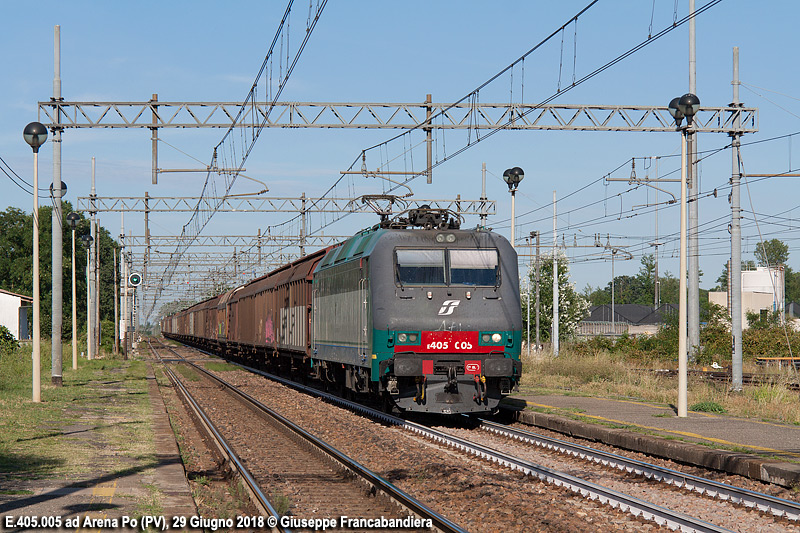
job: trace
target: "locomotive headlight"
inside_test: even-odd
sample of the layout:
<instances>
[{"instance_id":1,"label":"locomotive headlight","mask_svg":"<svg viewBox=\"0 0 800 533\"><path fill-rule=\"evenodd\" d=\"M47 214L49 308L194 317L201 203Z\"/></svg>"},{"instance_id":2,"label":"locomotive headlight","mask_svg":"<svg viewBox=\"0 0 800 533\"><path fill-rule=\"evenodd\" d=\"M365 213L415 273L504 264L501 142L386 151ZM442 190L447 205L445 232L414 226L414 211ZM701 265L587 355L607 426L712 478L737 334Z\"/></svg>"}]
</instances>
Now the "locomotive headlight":
<instances>
[{"instance_id":1,"label":"locomotive headlight","mask_svg":"<svg viewBox=\"0 0 800 533\"><path fill-rule=\"evenodd\" d=\"M400 333L398 336L399 343L400 342L406 342L408 339L408 337L406 333Z\"/></svg>"},{"instance_id":2,"label":"locomotive headlight","mask_svg":"<svg viewBox=\"0 0 800 533\"><path fill-rule=\"evenodd\" d=\"M418 338L418 335L416 334L410 334L409 336L409 340L412 342L416 342Z\"/></svg>"},{"instance_id":3,"label":"locomotive headlight","mask_svg":"<svg viewBox=\"0 0 800 533\"><path fill-rule=\"evenodd\" d=\"M499 333L494 333L491 337L492 341L496 343L497 343L501 342L502 338L501 334Z\"/></svg>"},{"instance_id":4,"label":"locomotive headlight","mask_svg":"<svg viewBox=\"0 0 800 533\"><path fill-rule=\"evenodd\" d=\"M446 236L446 240L448 243L452 243L455 242L456 238L454 234L447 234Z\"/></svg>"},{"instance_id":5,"label":"locomotive headlight","mask_svg":"<svg viewBox=\"0 0 800 533\"><path fill-rule=\"evenodd\" d=\"M435 239L437 243L441 243L445 242L445 235L440 233L436 235Z\"/></svg>"},{"instance_id":6,"label":"locomotive headlight","mask_svg":"<svg viewBox=\"0 0 800 533\"><path fill-rule=\"evenodd\" d=\"M491 339L491 335L487 333L486 333L482 335L482 341L485 343L489 343Z\"/></svg>"}]
</instances>

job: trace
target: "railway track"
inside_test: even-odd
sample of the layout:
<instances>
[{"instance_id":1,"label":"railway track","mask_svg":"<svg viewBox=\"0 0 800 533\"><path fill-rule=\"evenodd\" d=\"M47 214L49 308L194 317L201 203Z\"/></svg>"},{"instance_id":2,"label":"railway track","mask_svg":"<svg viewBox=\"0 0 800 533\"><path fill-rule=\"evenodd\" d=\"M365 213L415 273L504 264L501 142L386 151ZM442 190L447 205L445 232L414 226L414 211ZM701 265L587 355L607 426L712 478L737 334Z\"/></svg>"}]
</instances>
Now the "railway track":
<instances>
[{"instance_id":1,"label":"railway track","mask_svg":"<svg viewBox=\"0 0 800 533\"><path fill-rule=\"evenodd\" d=\"M255 372L292 387L368 416L422 435L431 440L528 474L559 486L563 486L588 497L653 521L670 528L685 531L728 531L721 527L632 498L616 491L610 491L568 475L563 476L546 468L538 468L535 464L462 439L455 438L443 432L419 425L302 385L253 369L246 369ZM800 513L800 506L794 502L671 470L639 461L635 461L587 447L573 445L545 437L536 438L532 432L520 432L510 438L534 442L538 445L629 473L670 484L675 487L749 507L771 515L796 522ZM484 421L481 425L482 430L496 432L505 426Z\"/></svg>"},{"instance_id":2,"label":"railway track","mask_svg":"<svg viewBox=\"0 0 800 533\"><path fill-rule=\"evenodd\" d=\"M288 532L288 526L315 529L324 526L323 520L335 520L329 526L342 527L341 517L358 517L353 524L357 529L359 523L388 524L428 525L438 532L464 532L461 528L334 448L200 366L188 361L168 347L175 357L167 358L160 357L156 348L150 344L151 353L165 363L164 367L177 389L187 400L232 466L241 476L255 504L270 520L269 524L278 523L274 530ZM282 490L289 493L297 500L291 517L277 511L264 494L270 492L274 495ZM191 369L191 374L185 371L173 372L168 363L179 364ZM210 416L201 408L200 403L212 406ZM201 402L193 398L198 395L204 396ZM194 373L203 379L192 378ZM185 374L182 380L177 374Z\"/></svg>"},{"instance_id":3,"label":"railway track","mask_svg":"<svg viewBox=\"0 0 800 533\"><path fill-rule=\"evenodd\" d=\"M800 521L800 504L791 501L685 473L608 452L550 437L486 420L480 419L480 429L499 435L571 456L677 487L722 500L726 500L794 521Z\"/></svg>"}]
</instances>

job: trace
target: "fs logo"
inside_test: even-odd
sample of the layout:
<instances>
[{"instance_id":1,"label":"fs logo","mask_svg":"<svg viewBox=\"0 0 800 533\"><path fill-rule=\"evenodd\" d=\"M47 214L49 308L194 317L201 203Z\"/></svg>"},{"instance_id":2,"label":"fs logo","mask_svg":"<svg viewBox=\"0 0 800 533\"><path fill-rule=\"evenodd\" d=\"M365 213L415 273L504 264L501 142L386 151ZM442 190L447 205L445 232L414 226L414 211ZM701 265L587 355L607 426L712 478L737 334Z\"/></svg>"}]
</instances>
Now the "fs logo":
<instances>
[{"instance_id":1,"label":"fs logo","mask_svg":"<svg viewBox=\"0 0 800 533\"><path fill-rule=\"evenodd\" d=\"M443 303L441 308L438 313L439 316L447 316L452 314L456 307L458 307L460 303L460 300L445 300Z\"/></svg>"}]
</instances>

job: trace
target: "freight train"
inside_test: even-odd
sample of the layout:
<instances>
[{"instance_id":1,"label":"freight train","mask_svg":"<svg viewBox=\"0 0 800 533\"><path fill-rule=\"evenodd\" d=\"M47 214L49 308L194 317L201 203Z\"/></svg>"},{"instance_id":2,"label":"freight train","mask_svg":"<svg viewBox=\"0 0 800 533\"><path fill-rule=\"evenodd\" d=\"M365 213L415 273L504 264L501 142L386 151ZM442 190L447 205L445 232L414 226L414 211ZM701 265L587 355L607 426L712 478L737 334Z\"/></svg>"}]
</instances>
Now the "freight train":
<instances>
[{"instance_id":1,"label":"freight train","mask_svg":"<svg viewBox=\"0 0 800 533\"><path fill-rule=\"evenodd\" d=\"M519 383L522 367L520 360L522 322L516 252L505 238L485 229L461 230L460 220L447 211L424 207L360 232L340 244L315 252L243 285L163 319L160 327L164 336L259 367L291 373L299 379L317 378L327 387L349 396L367 395L397 406L401 411L452 414L496 411L500 399Z\"/></svg>"}]
</instances>

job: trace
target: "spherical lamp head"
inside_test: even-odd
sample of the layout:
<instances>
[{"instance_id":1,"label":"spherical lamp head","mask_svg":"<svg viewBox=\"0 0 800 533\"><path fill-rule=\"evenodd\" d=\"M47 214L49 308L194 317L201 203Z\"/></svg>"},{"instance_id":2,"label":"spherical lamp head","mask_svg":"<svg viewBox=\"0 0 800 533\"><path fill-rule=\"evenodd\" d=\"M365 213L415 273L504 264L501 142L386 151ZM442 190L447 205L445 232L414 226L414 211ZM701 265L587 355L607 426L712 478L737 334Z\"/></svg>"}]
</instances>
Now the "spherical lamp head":
<instances>
[{"instance_id":1,"label":"spherical lamp head","mask_svg":"<svg viewBox=\"0 0 800 533\"><path fill-rule=\"evenodd\" d=\"M678 103L678 106L681 112L686 116L688 125L692 125L693 116L696 114L700 107L700 101L698 97L690 92L681 97Z\"/></svg>"},{"instance_id":2,"label":"spherical lamp head","mask_svg":"<svg viewBox=\"0 0 800 533\"><path fill-rule=\"evenodd\" d=\"M676 126L680 127L684 114L679 106L680 97L676 97L671 100L668 106L669 111L672 116L675 120Z\"/></svg>"},{"instance_id":3,"label":"spherical lamp head","mask_svg":"<svg viewBox=\"0 0 800 533\"><path fill-rule=\"evenodd\" d=\"M38 122L31 122L24 128L23 135L24 139L33 149L34 153L38 153L40 146L44 144L47 138L47 130L44 125Z\"/></svg>"},{"instance_id":4,"label":"spherical lamp head","mask_svg":"<svg viewBox=\"0 0 800 533\"><path fill-rule=\"evenodd\" d=\"M86 248L90 248L94 240L92 236L88 234L84 234L81 238Z\"/></svg>"},{"instance_id":5,"label":"spherical lamp head","mask_svg":"<svg viewBox=\"0 0 800 533\"><path fill-rule=\"evenodd\" d=\"M512 170L513 169L506 169L503 174L503 179L507 184L509 188L509 190L512 190L514 185L513 183Z\"/></svg>"},{"instance_id":6,"label":"spherical lamp head","mask_svg":"<svg viewBox=\"0 0 800 533\"><path fill-rule=\"evenodd\" d=\"M70 212L66 217L66 219L70 227L74 230L76 227L80 219L80 217L77 213L73 212Z\"/></svg>"},{"instance_id":7,"label":"spherical lamp head","mask_svg":"<svg viewBox=\"0 0 800 533\"><path fill-rule=\"evenodd\" d=\"M516 177L516 184L518 184L523 180L524 176L524 170L519 167L514 167L511 169L511 173Z\"/></svg>"}]
</instances>

